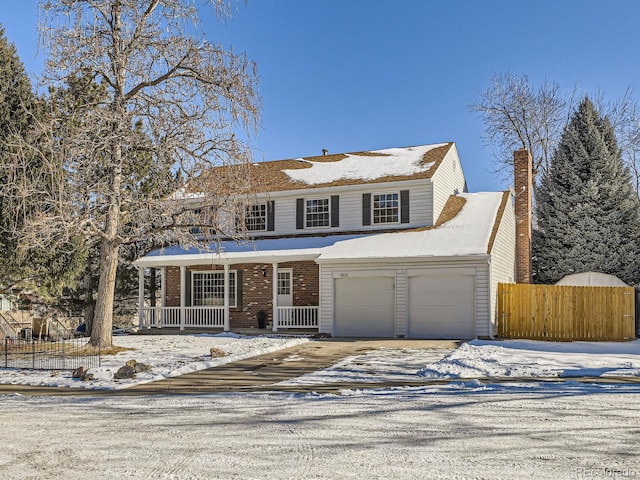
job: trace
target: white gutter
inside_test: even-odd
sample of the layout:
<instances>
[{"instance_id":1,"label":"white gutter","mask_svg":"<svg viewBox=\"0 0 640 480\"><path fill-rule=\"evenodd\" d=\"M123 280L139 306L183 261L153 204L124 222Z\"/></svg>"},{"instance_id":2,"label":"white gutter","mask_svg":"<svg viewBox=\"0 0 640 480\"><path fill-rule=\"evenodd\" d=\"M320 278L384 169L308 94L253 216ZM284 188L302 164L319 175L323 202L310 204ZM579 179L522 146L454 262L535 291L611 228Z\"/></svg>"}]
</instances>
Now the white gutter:
<instances>
[{"instance_id":1,"label":"white gutter","mask_svg":"<svg viewBox=\"0 0 640 480\"><path fill-rule=\"evenodd\" d=\"M141 257L133 262L136 267L188 266L205 264L228 265L239 263L268 263L279 262L277 263L296 261L315 260L320 254L320 249L301 249L299 250L259 251L226 253L224 252L219 253L215 252L192 254L170 255L157 255Z\"/></svg>"}]
</instances>

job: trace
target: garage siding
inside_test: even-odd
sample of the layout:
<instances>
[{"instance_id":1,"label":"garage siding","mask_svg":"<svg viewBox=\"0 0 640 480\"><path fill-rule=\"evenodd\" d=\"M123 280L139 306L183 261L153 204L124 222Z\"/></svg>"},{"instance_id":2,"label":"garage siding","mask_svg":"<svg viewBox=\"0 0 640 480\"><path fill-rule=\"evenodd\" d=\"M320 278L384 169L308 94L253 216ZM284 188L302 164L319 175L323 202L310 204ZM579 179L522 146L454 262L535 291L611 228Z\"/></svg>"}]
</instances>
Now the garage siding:
<instances>
[{"instance_id":1,"label":"garage siding","mask_svg":"<svg viewBox=\"0 0 640 480\"><path fill-rule=\"evenodd\" d=\"M498 283L513 283L515 278L515 215L511 200L509 199L501 219L491 252L490 301L491 333L484 333L478 334L483 336L495 335L497 332L497 289Z\"/></svg>"}]
</instances>

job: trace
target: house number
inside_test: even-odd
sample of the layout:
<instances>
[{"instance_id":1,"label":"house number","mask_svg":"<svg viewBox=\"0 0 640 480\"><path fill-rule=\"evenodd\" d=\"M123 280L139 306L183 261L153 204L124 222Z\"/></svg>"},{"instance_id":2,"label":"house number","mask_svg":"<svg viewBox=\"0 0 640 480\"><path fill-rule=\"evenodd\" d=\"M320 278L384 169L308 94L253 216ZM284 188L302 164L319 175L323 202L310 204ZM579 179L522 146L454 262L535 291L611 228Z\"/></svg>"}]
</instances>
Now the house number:
<instances>
[{"instance_id":1,"label":"house number","mask_svg":"<svg viewBox=\"0 0 640 480\"><path fill-rule=\"evenodd\" d=\"M349 275L348 273L342 272L341 274L340 272L340 277L348 277Z\"/></svg>"}]
</instances>

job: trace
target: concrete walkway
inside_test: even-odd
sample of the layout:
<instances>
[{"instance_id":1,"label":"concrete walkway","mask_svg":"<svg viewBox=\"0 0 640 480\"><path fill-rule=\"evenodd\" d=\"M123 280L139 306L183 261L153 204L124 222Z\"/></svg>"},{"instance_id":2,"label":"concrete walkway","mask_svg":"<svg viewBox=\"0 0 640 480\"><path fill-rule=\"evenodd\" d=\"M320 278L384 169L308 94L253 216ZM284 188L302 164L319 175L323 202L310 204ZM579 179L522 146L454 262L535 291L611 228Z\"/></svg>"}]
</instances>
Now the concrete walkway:
<instances>
[{"instance_id":1,"label":"concrete walkway","mask_svg":"<svg viewBox=\"0 0 640 480\"><path fill-rule=\"evenodd\" d=\"M175 377L134 386L120 390L97 390L16 385L0 385L0 394L17 393L29 395L159 395L273 391L306 392L337 392L346 388L366 388L404 385L404 383L390 382L368 384L361 382L354 382L305 386L274 386L274 384L326 368L339 362L346 357L356 355L380 348L441 349L455 349L460 343L456 341L422 340L333 339L323 339L305 343L286 349Z\"/></svg>"}]
</instances>

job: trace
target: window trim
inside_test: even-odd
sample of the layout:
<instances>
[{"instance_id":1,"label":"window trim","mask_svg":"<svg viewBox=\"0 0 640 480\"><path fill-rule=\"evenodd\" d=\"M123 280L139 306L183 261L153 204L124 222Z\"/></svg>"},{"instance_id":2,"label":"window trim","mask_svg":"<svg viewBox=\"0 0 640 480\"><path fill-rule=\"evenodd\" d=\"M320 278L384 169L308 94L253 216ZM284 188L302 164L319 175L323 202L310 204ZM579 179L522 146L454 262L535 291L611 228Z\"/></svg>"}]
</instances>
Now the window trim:
<instances>
[{"instance_id":1,"label":"window trim","mask_svg":"<svg viewBox=\"0 0 640 480\"><path fill-rule=\"evenodd\" d=\"M254 203L246 206L245 211L244 225L246 230L250 232L263 232L268 231L268 202L261 202L257 203ZM263 220L262 221L263 228L249 228L249 219L259 219ZM249 214L250 210L252 213L255 206L263 210L263 214L259 217L250 216Z\"/></svg>"},{"instance_id":2,"label":"window trim","mask_svg":"<svg viewBox=\"0 0 640 480\"><path fill-rule=\"evenodd\" d=\"M371 195L371 225L396 225L401 223L401 196L400 191L394 191L390 192L373 192ZM376 196L383 196L396 195L397 206L395 207L396 211L396 215L397 219L393 221L376 222L375 218L376 206Z\"/></svg>"},{"instance_id":3,"label":"window trim","mask_svg":"<svg viewBox=\"0 0 640 480\"><path fill-rule=\"evenodd\" d=\"M223 281L223 289L224 287L224 270L199 270L195 271L191 271L191 306L198 307L224 307L224 296L222 297L222 305L195 305L194 302L196 290L195 287L195 275L200 274L209 274L222 275ZM234 284L233 298L231 295L231 290L229 297L229 308L238 308L238 276L237 274L238 270L229 270L229 277L231 282L231 276L234 276L233 286ZM222 294L224 295L224 289Z\"/></svg>"},{"instance_id":4,"label":"window trim","mask_svg":"<svg viewBox=\"0 0 640 480\"><path fill-rule=\"evenodd\" d=\"M331 196L318 196L316 197L312 197L304 198L304 229L318 229L331 228ZM308 224L309 220L308 215L308 202L313 201L318 201L322 200L326 201L326 206L327 220L326 225L322 225L310 226Z\"/></svg>"}]
</instances>

